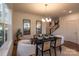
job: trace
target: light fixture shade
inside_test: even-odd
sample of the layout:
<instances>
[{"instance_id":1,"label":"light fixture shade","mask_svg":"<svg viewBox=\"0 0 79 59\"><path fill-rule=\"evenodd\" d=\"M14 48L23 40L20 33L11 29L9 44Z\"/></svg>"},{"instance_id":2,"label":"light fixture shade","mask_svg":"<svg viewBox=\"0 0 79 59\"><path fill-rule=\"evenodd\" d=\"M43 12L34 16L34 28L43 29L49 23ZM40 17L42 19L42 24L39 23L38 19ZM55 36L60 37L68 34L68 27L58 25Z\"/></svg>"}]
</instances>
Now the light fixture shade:
<instances>
[{"instance_id":1,"label":"light fixture shade","mask_svg":"<svg viewBox=\"0 0 79 59\"><path fill-rule=\"evenodd\" d=\"M51 18L49 18L49 22L51 22Z\"/></svg>"},{"instance_id":2,"label":"light fixture shade","mask_svg":"<svg viewBox=\"0 0 79 59\"><path fill-rule=\"evenodd\" d=\"M45 18L42 18L42 22L51 22L51 18L49 17ZM46 12L48 4L45 4L46 9L45 10Z\"/></svg>"},{"instance_id":3,"label":"light fixture shade","mask_svg":"<svg viewBox=\"0 0 79 59\"><path fill-rule=\"evenodd\" d=\"M49 22L48 18L46 18L46 21Z\"/></svg>"},{"instance_id":4,"label":"light fixture shade","mask_svg":"<svg viewBox=\"0 0 79 59\"><path fill-rule=\"evenodd\" d=\"M45 20L46 19L42 18L42 22L45 22Z\"/></svg>"},{"instance_id":5,"label":"light fixture shade","mask_svg":"<svg viewBox=\"0 0 79 59\"><path fill-rule=\"evenodd\" d=\"M44 18L46 19L42 18L42 22L51 22L51 18Z\"/></svg>"}]
</instances>

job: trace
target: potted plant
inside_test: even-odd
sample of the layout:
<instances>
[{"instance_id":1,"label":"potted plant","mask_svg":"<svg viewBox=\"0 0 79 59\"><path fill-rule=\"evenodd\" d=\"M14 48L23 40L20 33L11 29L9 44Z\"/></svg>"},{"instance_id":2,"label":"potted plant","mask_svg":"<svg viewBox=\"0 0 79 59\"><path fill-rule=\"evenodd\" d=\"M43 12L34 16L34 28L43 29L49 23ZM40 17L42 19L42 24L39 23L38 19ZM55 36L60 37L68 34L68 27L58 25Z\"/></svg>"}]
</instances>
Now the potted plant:
<instances>
[{"instance_id":1,"label":"potted plant","mask_svg":"<svg viewBox=\"0 0 79 59\"><path fill-rule=\"evenodd\" d=\"M21 38L22 34L21 29L18 29L16 33L16 35L17 41L19 38L20 36Z\"/></svg>"}]
</instances>

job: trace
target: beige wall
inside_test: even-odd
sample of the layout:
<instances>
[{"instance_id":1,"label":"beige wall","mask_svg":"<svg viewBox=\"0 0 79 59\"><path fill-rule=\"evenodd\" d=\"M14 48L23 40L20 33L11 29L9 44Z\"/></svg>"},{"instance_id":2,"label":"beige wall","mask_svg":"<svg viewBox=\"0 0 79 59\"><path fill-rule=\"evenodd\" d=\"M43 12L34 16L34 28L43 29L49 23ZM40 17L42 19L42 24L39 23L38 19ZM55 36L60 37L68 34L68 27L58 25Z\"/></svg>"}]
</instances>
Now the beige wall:
<instances>
[{"instance_id":1,"label":"beige wall","mask_svg":"<svg viewBox=\"0 0 79 59\"><path fill-rule=\"evenodd\" d=\"M15 36L16 31L20 28L21 28L22 33L23 31L23 19L30 19L31 21L31 35L27 35L24 37L28 38L34 35L35 33L36 35L36 20L41 20L43 18L40 16L36 15L22 12L16 11L14 11L13 14L13 35L14 39L16 39ZM46 33L46 24L44 23L42 23L42 33Z\"/></svg>"},{"instance_id":2,"label":"beige wall","mask_svg":"<svg viewBox=\"0 0 79 59\"><path fill-rule=\"evenodd\" d=\"M73 13L65 16L66 16L60 17L60 28L55 31L53 34L57 34L57 35L63 35L66 41L67 40L67 41L75 42L75 43L79 43L79 31L78 30L79 30L79 27L78 26L79 26L79 13ZM41 16L35 15L34 14L24 13L24 12L13 12L13 36L15 40L15 34L18 28L21 28L22 31L23 31L23 19L30 19L31 20L31 35L27 35L25 37L27 37L28 38L31 37L32 35L36 34L36 20L41 20L42 17ZM75 26L67 24L66 22L74 22L75 20L77 21L77 24L76 25L77 25L77 27L76 27L77 29L75 29ZM43 30L42 33L46 33L46 23L44 23L42 24L42 30ZM72 28L75 30L72 30ZM70 28L68 26L70 26ZM77 34L75 34L77 32ZM74 23L75 24L75 23ZM74 34L73 33L74 33Z\"/></svg>"},{"instance_id":3,"label":"beige wall","mask_svg":"<svg viewBox=\"0 0 79 59\"><path fill-rule=\"evenodd\" d=\"M60 17L60 25L59 29L58 29L52 34L63 35L66 41L70 41L76 43L78 43L79 45L79 13L74 13L67 15L63 17Z\"/></svg>"}]
</instances>

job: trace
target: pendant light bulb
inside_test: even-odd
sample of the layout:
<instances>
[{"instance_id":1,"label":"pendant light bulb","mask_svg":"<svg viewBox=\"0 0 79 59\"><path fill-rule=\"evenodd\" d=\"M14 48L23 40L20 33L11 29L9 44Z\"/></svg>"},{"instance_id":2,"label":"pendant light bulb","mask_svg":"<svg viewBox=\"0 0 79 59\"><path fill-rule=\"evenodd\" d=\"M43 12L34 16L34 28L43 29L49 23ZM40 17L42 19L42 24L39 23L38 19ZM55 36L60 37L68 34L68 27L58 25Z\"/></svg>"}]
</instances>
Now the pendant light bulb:
<instances>
[{"instance_id":1,"label":"pendant light bulb","mask_svg":"<svg viewBox=\"0 0 79 59\"><path fill-rule=\"evenodd\" d=\"M49 22L51 22L51 18L49 18Z\"/></svg>"},{"instance_id":2,"label":"pendant light bulb","mask_svg":"<svg viewBox=\"0 0 79 59\"><path fill-rule=\"evenodd\" d=\"M42 22L45 22L44 18L42 18Z\"/></svg>"}]
</instances>

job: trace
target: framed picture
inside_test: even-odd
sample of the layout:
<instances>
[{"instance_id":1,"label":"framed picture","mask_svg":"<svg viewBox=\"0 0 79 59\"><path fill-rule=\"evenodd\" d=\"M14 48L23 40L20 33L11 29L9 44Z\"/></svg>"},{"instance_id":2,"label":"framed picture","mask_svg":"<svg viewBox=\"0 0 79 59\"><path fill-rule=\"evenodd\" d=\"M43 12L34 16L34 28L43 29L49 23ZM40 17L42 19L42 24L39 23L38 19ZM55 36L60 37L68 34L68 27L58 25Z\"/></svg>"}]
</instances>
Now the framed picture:
<instances>
[{"instance_id":1,"label":"framed picture","mask_svg":"<svg viewBox=\"0 0 79 59\"><path fill-rule=\"evenodd\" d=\"M36 34L41 34L42 32L42 22L38 20L36 22Z\"/></svg>"},{"instance_id":2,"label":"framed picture","mask_svg":"<svg viewBox=\"0 0 79 59\"><path fill-rule=\"evenodd\" d=\"M26 35L30 35L31 25L31 21L28 19L24 19L23 22L23 34Z\"/></svg>"}]
</instances>

